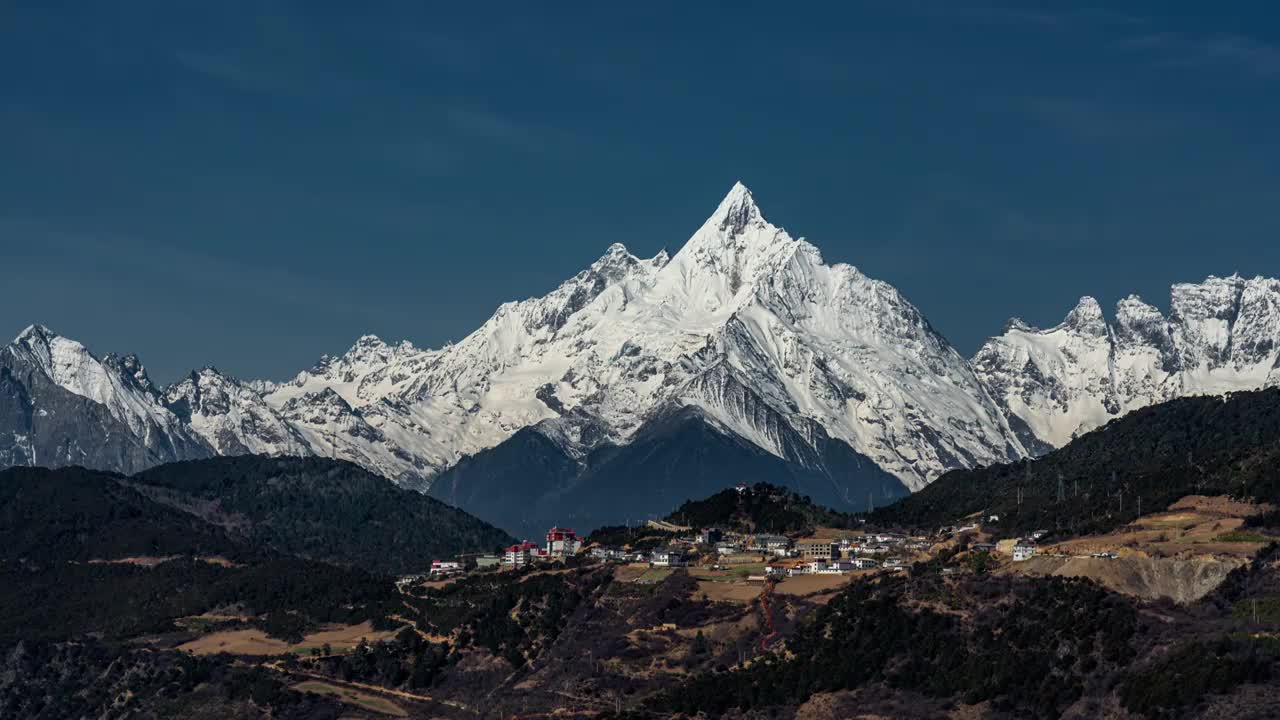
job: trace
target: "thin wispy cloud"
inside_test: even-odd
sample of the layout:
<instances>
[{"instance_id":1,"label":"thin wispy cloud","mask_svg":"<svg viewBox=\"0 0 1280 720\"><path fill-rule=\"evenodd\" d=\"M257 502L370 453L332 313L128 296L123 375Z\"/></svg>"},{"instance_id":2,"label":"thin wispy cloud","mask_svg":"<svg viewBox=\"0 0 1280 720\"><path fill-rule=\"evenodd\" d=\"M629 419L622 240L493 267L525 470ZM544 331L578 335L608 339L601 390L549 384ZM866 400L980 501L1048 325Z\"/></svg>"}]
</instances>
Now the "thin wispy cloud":
<instances>
[{"instance_id":1,"label":"thin wispy cloud","mask_svg":"<svg viewBox=\"0 0 1280 720\"><path fill-rule=\"evenodd\" d=\"M420 175L428 177L448 177L464 167L465 154L457 144L441 137L421 136L405 139L392 141L381 147L387 159Z\"/></svg>"},{"instance_id":2,"label":"thin wispy cloud","mask_svg":"<svg viewBox=\"0 0 1280 720\"><path fill-rule=\"evenodd\" d=\"M1202 34L1170 31L1159 27L1154 19L1104 8L1032 9L999 5L917 2L898 5L899 9L914 15L933 20L985 25L1006 25L1046 31L1109 31L1121 35L1117 45L1121 48L1152 53L1163 66L1222 66L1269 77L1280 75L1280 46L1241 33L1208 31Z\"/></svg>"},{"instance_id":3,"label":"thin wispy cloud","mask_svg":"<svg viewBox=\"0 0 1280 720\"><path fill-rule=\"evenodd\" d=\"M1078 97L1033 97L1025 101L1024 108L1027 113L1043 124L1081 141L1128 141L1167 137L1178 133L1193 131L1206 126L1205 113L1178 108L1162 107Z\"/></svg>"},{"instance_id":4,"label":"thin wispy cloud","mask_svg":"<svg viewBox=\"0 0 1280 720\"><path fill-rule=\"evenodd\" d=\"M1201 47L1207 58L1224 62L1233 63L1252 70L1263 75L1280 75L1280 46L1267 44L1252 38L1240 35L1215 35L1205 40Z\"/></svg>"},{"instance_id":5,"label":"thin wispy cloud","mask_svg":"<svg viewBox=\"0 0 1280 720\"><path fill-rule=\"evenodd\" d=\"M450 126L459 133L477 139L493 141L524 150L535 150L539 149L535 134L530 127L519 123L506 116L484 109L474 107L454 106L447 111L447 119Z\"/></svg>"},{"instance_id":6,"label":"thin wispy cloud","mask_svg":"<svg viewBox=\"0 0 1280 720\"><path fill-rule=\"evenodd\" d=\"M1036 27L1048 30L1061 30L1102 25L1120 25L1127 26L1142 25L1148 21L1144 18L1104 8L1032 9L1000 5L966 4L955 2L912 2L893 4L897 9L918 16L940 21L949 21L983 25L1002 25Z\"/></svg>"},{"instance_id":7,"label":"thin wispy cloud","mask_svg":"<svg viewBox=\"0 0 1280 720\"><path fill-rule=\"evenodd\" d=\"M1150 54L1155 61L1162 65L1186 67L1218 67L1234 69L1265 77L1280 76L1280 47L1245 35L1230 33L1217 33L1201 36L1166 31L1142 34L1124 40L1119 44L1126 49Z\"/></svg>"},{"instance_id":8,"label":"thin wispy cloud","mask_svg":"<svg viewBox=\"0 0 1280 720\"><path fill-rule=\"evenodd\" d=\"M521 123L505 115L468 105L450 105L426 123L427 127L418 133L386 142L378 146L386 158L425 177L447 177L465 170L467 154L480 149L496 147L499 151L530 154L544 151L555 142L556 134L548 130Z\"/></svg>"},{"instance_id":9,"label":"thin wispy cloud","mask_svg":"<svg viewBox=\"0 0 1280 720\"><path fill-rule=\"evenodd\" d=\"M180 50L175 53L175 58L180 66L193 73L217 83L230 86L238 90L251 93L273 93L286 89L289 85L277 70L249 62L243 55L229 52L214 53L185 50Z\"/></svg>"},{"instance_id":10,"label":"thin wispy cloud","mask_svg":"<svg viewBox=\"0 0 1280 720\"><path fill-rule=\"evenodd\" d=\"M363 309L351 296L336 292L316 295L310 279L279 265L247 264L222 258L196 248L165 242L150 242L130 235L62 229L56 220L0 216L0 244L10 239L36 243L43 251L74 259L79 267L113 271L123 278L147 277L169 281L178 276L187 291L215 298L235 294L255 296L271 303L311 312L318 307L326 313L365 317Z\"/></svg>"}]
</instances>

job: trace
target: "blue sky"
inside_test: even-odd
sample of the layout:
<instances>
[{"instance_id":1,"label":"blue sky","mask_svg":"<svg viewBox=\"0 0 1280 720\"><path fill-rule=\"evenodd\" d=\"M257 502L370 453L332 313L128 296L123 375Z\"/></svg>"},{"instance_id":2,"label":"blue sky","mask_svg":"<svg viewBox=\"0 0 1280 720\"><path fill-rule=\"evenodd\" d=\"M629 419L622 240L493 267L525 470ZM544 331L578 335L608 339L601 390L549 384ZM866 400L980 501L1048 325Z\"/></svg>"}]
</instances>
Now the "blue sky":
<instances>
[{"instance_id":1,"label":"blue sky","mask_svg":"<svg viewBox=\"0 0 1280 720\"><path fill-rule=\"evenodd\" d=\"M1277 275L1280 271L1280 14L1274 3L1110 3L1103 5L941 2L705 3L62 3L47 0L0 7L0 259L4 280L0 331L11 334L39 321L100 351L136 351L160 381L208 363L242 377L287 377L368 332L433 347L476 328L501 301L543 294L621 241L642 257L680 246L736 180L748 184L770 220L819 245L828 261L848 262L898 287L967 355L1015 313L1040 326L1057 323L1082 293L1096 295L1106 307L1133 291L1164 309L1170 283L1229 273Z\"/></svg>"}]
</instances>

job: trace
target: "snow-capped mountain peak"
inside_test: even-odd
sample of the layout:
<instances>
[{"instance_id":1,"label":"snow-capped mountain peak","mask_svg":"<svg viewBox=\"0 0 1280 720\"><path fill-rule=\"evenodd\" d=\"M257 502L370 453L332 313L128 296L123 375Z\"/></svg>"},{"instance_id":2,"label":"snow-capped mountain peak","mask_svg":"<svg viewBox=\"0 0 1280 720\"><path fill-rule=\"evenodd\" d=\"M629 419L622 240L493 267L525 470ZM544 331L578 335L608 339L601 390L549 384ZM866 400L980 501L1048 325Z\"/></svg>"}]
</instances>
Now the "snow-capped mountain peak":
<instances>
[{"instance_id":1,"label":"snow-capped mountain peak","mask_svg":"<svg viewBox=\"0 0 1280 720\"><path fill-rule=\"evenodd\" d=\"M387 440L360 452L391 477L447 468L460 458L497 445L522 428L546 423L547 435L576 457L601 443L625 444L650 419L679 407L697 406L707 417L780 457L789 453L782 438L799 430L807 437L819 426L917 487L942 468L1016 455L1022 451L964 361L896 290L845 265L826 266L817 248L769 222L746 186L738 182L673 257L662 252L646 261L616 242L585 269L542 297L502 304L476 332L438 351L394 350L370 339L270 392L265 399L284 414L300 417L298 403L318 402L321 388L333 389Z\"/></svg>"},{"instance_id":2,"label":"snow-capped mountain peak","mask_svg":"<svg viewBox=\"0 0 1280 720\"><path fill-rule=\"evenodd\" d=\"M109 407L116 418L139 428L148 418L168 425L169 419L150 395L150 384L136 359L127 364L112 356L100 360L79 342L63 337L41 325L32 325L22 332L10 346L11 352L23 354L50 377L54 383L66 390Z\"/></svg>"},{"instance_id":3,"label":"snow-capped mountain peak","mask_svg":"<svg viewBox=\"0 0 1280 720\"><path fill-rule=\"evenodd\" d=\"M151 382L141 362L133 355L120 356L108 355L100 359L79 342L62 336L42 325L32 325L24 330L2 353L4 363L35 385L48 384L98 405L117 423L136 439L131 444L144 463L148 458L157 461L208 455L208 449L183 422L166 407L159 392ZM67 454L93 453L78 449ZM42 377L39 381L30 378L37 373ZM36 402L29 396L26 402Z\"/></svg>"},{"instance_id":4,"label":"snow-capped mountain peak","mask_svg":"<svg viewBox=\"0 0 1280 720\"><path fill-rule=\"evenodd\" d=\"M255 454L303 456L313 454L309 445L296 429L272 407L267 404L256 390L207 366L165 389L164 400L168 409L179 417L219 455Z\"/></svg>"},{"instance_id":5,"label":"snow-capped mountain peak","mask_svg":"<svg viewBox=\"0 0 1280 720\"><path fill-rule=\"evenodd\" d=\"M1084 334L1099 336L1106 334L1108 329L1107 323L1100 305L1096 299L1090 296L1083 296L1065 318L1062 327Z\"/></svg>"},{"instance_id":6,"label":"snow-capped mountain peak","mask_svg":"<svg viewBox=\"0 0 1280 720\"><path fill-rule=\"evenodd\" d=\"M1132 294L1116 303L1114 324L1108 324L1093 298L1083 298L1063 324L1044 332L1027 327L1006 327L1004 334L988 341L973 359L974 367L1013 421L1030 429L1030 437L1023 438L1032 445L1059 446L1117 416L1140 407L1191 394L1217 393L1280 385L1280 281L1258 277L1250 280L1235 275L1223 278L1211 276L1201 283L1182 283L1172 286L1169 316Z\"/></svg>"},{"instance_id":7,"label":"snow-capped mountain peak","mask_svg":"<svg viewBox=\"0 0 1280 720\"><path fill-rule=\"evenodd\" d=\"M708 219L707 224L717 225L721 230L730 235L738 234L752 224L766 224L764 218L749 189L740 181L735 183Z\"/></svg>"},{"instance_id":8,"label":"snow-capped mountain peak","mask_svg":"<svg viewBox=\"0 0 1280 720\"><path fill-rule=\"evenodd\" d=\"M344 354L326 357L286 382L240 381L207 367L168 387L155 388L136 356L97 356L42 326L30 326L0 353L0 368L22 385L0 385L0 400L21 406L3 417L26 418L0 453L8 462L99 462L117 469L215 453L316 454L348 459L398 482L425 489L443 471L456 492L460 460L504 447L518 455L531 444L555 448L553 495L590 476L593 461L631 447L649 448L675 423L701 423L719 437L828 484L835 497L850 500L842 472L875 467L868 480L917 489L945 470L1006 460L1056 447L1128 410L1181 395L1280 384L1280 281L1235 276L1173 286L1168 315L1133 295L1118 302L1110 323L1096 299L1085 295L1058 325L1042 330L1014 318L968 362L896 288L843 263L828 263L816 246L770 222L746 186L737 182L673 256L664 250L646 260L615 242L580 271L541 296L501 304L481 326L459 341L431 350L362 335ZM59 393L59 409L102 408L75 443L100 443L98 450L65 444L59 424L42 425L34 406ZM703 440L687 448L696 464Z\"/></svg>"},{"instance_id":9,"label":"snow-capped mountain peak","mask_svg":"<svg viewBox=\"0 0 1280 720\"><path fill-rule=\"evenodd\" d=\"M684 309L692 327L706 328L724 322L731 313L743 305L754 291L757 281L789 258L802 243L767 221L748 189L738 182L724 198L713 213L674 256L656 279L654 300Z\"/></svg>"}]
</instances>

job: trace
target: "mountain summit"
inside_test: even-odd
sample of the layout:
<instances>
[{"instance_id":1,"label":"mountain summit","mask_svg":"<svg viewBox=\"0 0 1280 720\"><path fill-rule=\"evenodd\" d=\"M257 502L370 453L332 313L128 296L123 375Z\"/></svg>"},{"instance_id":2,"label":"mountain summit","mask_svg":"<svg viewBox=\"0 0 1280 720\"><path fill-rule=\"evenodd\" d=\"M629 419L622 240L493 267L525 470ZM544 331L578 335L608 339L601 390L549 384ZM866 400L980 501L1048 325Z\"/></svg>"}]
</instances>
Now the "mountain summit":
<instances>
[{"instance_id":1,"label":"mountain summit","mask_svg":"<svg viewBox=\"0 0 1280 720\"><path fill-rule=\"evenodd\" d=\"M1107 322L1094 298L1083 298L1061 325L1044 331L1011 324L1003 335L990 339L973 358L973 366L1016 427L1023 427L1022 443L1032 449L1062 446L1070 440L1132 410L1184 396L1225 393L1280 385L1280 280L1210 277L1201 284L1179 284L1172 286L1169 318L1134 295L1117 302L1114 325Z\"/></svg>"},{"instance_id":2,"label":"mountain summit","mask_svg":"<svg viewBox=\"0 0 1280 720\"><path fill-rule=\"evenodd\" d=\"M947 467L1018 457L1023 451L964 360L896 290L846 265L826 266L816 248L768 222L745 186L738 183L674 257L636 258L617 244L591 266L544 297L505 304L478 331L440 351L398 350L369 363L358 350L279 386L265 398L278 408L327 386L363 412L376 414L378 429L389 437L424 436L407 454L438 470L503 441L521 428L537 426L577 459L601 444L624 445L647 423L681 408L693 408L716 426L781 458L790 459L789 434L810 438L820 429L916 488ZM379 460L395 478L416 471L407 455L389 448Z\"/></svg>"},{"instance_id":3,"label":"mountain summit","mask_svg":"<svg viewBox=\"0 0 1280 720\"><path fill-rule=\"evenodd\" d=\"M556 513L590 522L634 518L712 492L754 471L837 506L858 508L924 485L945 470L994 463L1045 451L1128 410L1173 396L1277 384L1280 287L1274 279L1211 278L1201 285L1175 285L1169 318L1135 297L1121 301L1110 324L1096 300L1084 296L1060 326L1043 331L1013 320L971 360L964 359L895 288L843 263L828 264L815 246L770 223L749 190L738 182L674 256L637 257L616 242L590 265L544 296L502 304L480 328L453 345L430 350L365 335L340 357L326 357L288 382L241 382L205 368L167 389L153 388L137 358L95 357L79 344L34 326L0 352L0 456L8 464L80 464L128 470L178 458L250 453L329 456L347 459L408 486L427 490L486 517L496 516L509 530ZM634 484L648 491L623 504Z\"/></svg>"}]
</instances>

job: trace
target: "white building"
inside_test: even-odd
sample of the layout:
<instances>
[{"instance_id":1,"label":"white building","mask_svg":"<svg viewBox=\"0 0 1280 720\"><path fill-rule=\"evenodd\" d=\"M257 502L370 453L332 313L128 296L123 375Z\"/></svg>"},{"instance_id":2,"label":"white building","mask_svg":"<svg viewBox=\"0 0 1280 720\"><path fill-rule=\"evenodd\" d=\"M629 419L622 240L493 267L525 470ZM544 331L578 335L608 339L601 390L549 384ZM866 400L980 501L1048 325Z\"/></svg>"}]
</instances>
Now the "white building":
<instances>
[{"instance_id":1,"label":"white building","mask_svg":"<svg viewBox=\"0 0 1280 720\"><path fill-rule=\"evenodd\" d=\"M1016 562L1028 560L1034 557L1037 553L1037 546L1034 540L1024 538L1020 540L1014 545L1012 559Z\"/></svg>"},{"instance_id":2,"label":"white building","mask_svg":"<svg viewBox=\"0 0 1280 720\"><path fill-rule=\"evenodd\" d=\"M612 547L596 546L591 548L590 555L596 559L608 561L626 561L630 559L630 554L621 549Z\"/></svg>"},{"instance_id":3,"label":"white building","mask_svg":"<svg viewBox=\"0 0 1280 720\"><path fill-rule=\"evenodd\" d=\"M722 542L717 545L717 554L724 555L735 554L742 551L742 546L740 543L732 542Z\"/></svg>"},{"instance_id":4,"label":"white building","mask_svg":"<svg viewBox=\"0 0 1280 720\"><path fill-rule=\"evenodd\" d=\"M581 547L581 541L572 529L555 527L547 532L545 553L552 557L567 557L576 554Z\"/></svg>"},{"instance_id":5,"label":"white building","mask_svg":"<svg viewBox=\"0 0 1280 720\"><path fill-rule=\"evenodd\" d=\"M650 564L655 567L682 567L687 565L687 560L683 552L677 549L671 548L663 548L653 552L650 559Z\"/></svg>"},{"instance_id":6,"label":"white building","mask_svg":"<svg viewBox=\"0 0 1280 720\"><path fill-rule=\"evenodd\" d=\"M785 557L789 552L793 545L793 541L789 538L784 536L770 535L758 535L753 538L752 547L756 552L766 552L781 557Z\"/></svg>"},{"instance_id":7,"label":"white building","mask_svg":"<svg viewBox=\"0 0 1280 720\"><path fill-rule=\"evenodd\" d=\"M446 575L461 572L463 568L461 562L453 561L433 560L430 572L434 575Z\"/></svg>"},{"instance_id":8,"label":"white building","mask_svg":"<svg viewBox=\"0 0 1280 720\"><path fill-rule=\"evenodd\" d=\"M517 545L513 545L507 548L504 554L503 560L503 564L509 567L523 567L533 562L534 560L543 558L547 555L543 550L536 545L527 541L525 541Z\"/></svg>"}]
</instances>

